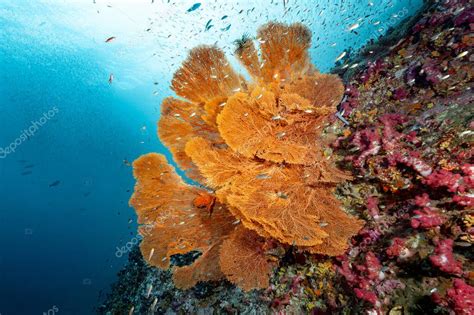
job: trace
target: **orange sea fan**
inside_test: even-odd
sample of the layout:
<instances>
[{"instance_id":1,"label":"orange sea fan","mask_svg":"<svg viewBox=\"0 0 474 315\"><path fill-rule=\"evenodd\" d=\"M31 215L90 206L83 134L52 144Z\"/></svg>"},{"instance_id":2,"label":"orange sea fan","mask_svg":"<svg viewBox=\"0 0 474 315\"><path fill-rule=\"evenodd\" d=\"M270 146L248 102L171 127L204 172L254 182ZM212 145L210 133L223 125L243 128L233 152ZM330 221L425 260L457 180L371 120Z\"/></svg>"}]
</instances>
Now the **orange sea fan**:
<instances>
[{"instance_id":1,"label":"orange sea fan","mask_svg":"<svg viewBox=\"0 0 474 315\"><path fill-rule=\"evenodd\" d=\"M296 116L293 112L288 115L277 107L270 119L260 112L258 101L243 93L238 93L228 99L226 106L218 117L217 121L220 134L227 144L236 152L250 158L256 157L276 163L307 164L313 164L316 159L316 155L319 149L316 141L322 128L322 124L317 125L317 120L311 118L311 113L301 113ZM274 97L273 102L277 103Z\"/></svg>"},{"instance_id":2,"label":"orange sea fan","mask_svg":"<svg viewBox=\"0 0 474 315\"><path fill-rule=\"evenodd\" d=\"M224 143L215 127L210 125L203 120L204 112L204 108L193 103L170 97L163 101L161 109L161 116L158 125L158 135L161 140L171 151L174 159L180 168L184 170L187 176L198 181L203 179L189 157L184 151L186 143L193 138L199 136L208 139L214 143Z\"/></svg>"},{"instance_id":3,"label":"orange sea fan","mask_svg":"<svg viewBox=\"0 0 474 315\"><path fill-rule=\"evenodd\" d=\"M287 166L271 163L264 163L242 157L227 148L214 148L205 140L201 138L195 138L186 145L186 152L201 171L206 179L205 183L217 191L217 196L222 201L232 206L228 209L248 228L256 231L265 238L270 235L283 243L301 246L314 246L325 243L327 237L338 244L337 249L340 253L347 246L342 246L350 236L356 233L361 228L361 223L348 216L340 209L340 205L331 192L331 187L344 179L350 179L348 175L338 170L325 160L311 166ZM320 252L324 253L325 247L321 247Z\"/></svg>"},{"instance_id":4,"label":"orange sea fan","mask_svg":"<svg viewBox=\"0 0 474 315\"><path fill-rule=\"evenodd\" d=\"M232 232L232 234L229 239L224 241L221 249L220 262L221 269L229 280L237 285L246 291L256 288L264 288L268 287L271 270L277 265L275 261L270 261L265 252L265 240L257 235L257 234L242 227L239 227Z\"/></svg>"},{"instance_id":5,"label":"orange sea fan","mask_svg":"<svg viewBox=\"0 0 474 315\"><path fill-rule=\"evenodd\" d=\"M262 249L254 253L262 244L262 240L246 229L240 228L234 232L237 226L235 219L229 212L226 206L218 202L214 204L212 214L208 211L197 206L194 201L201 196L207 194L205 190L185 184L168 163L163 155L153 153L142 156L133 163L134 172L137 182L130 204L136 209L143 239L140 247L144 257L150 264L163 269L169 268L171 255L182 254L197 250L202 253L190 266L174 267L173 272L173 279L176 286L183 289L190 288L200 281L222 280L226 277L246 289L261 288L268 286L268 275L273 264L266 261ZM244 266L244 264L257 264L265 274L258 276L258 281L253 277L247 277L252 269L234 268L235 264ZM247 255L251 255L255 260L250 262ZM221 270L228 270L229 274L224 274ZM224 263L226 267L222 268L220 262ZM221 246L225 249L227 253L222 251ZM239 254L233 256L233 251Z\"/></svg>"},{"instance_id":6,"label":"orange sea fan","mask_svg":"<svg viewBox=\"0 0 474 315\"><path fill-rule=\"evenodd\" d=\"M279 23L272 22L265 25L258 30L257 39L260 43L261 59L261 77L264 82L268 83L277 80L288 80L299 77L306 74L315 68L311 63L308 52L311 42L311 33L308 28L301 24L294 24L289 26Z\"/></svg>"},{"instance_id":7,"label":"orange sea fan","mask_svg":"<svg viewBox=\"0 0 474 315\"><path fill-rule=\"evenodd\" d=\"M202 189L184 184L181 179L167 162L164 156L156 154L148 154L139 158L133 163L134 175L137 180L134 193L130 201L131 206L135 207L138 217L138 223L142 224L140 232L143 236L141 247L142 254L150 264L165 269L170 266L170 256L177 254L184 254L194 250L199 250L203 254L190 266L178 268L174 271L174 279L177 286L183 288L191 287L199 281L218 280L224 277L218 264L219 247L224 239L235 227L232 223L234 220L224 205L217 203L211 218L208 212L193 206L194 199L206 191Z\"/></svg>"},{"instance_id":8,"label":"orange sea fan","mask_svg":"<svg viewBox=\"0 0 474 315\"><path fill-rule=\"evenodd\" d=\"M327 143L322 134L329 115L335 112L344 92L344 87L338 76L319 73L310 61L308 51L311 41L310 31L301 24L286 25L278 23L269 23L259 29L257 37L261 54L252 40L245 38L237 42L236 55L252 77L252 82L247 82L231 68L222 51L215 47L201 46L191 50L189 56L173 77L172 88L181 99L169 98L164 101L158 128L159 137L170 149L175 160L188 176L213 190L215 195L203 197L205 190L183 183L163 157L155 154L145 155L133 163L137 182L131 204L136 209L144 238L141 247L144 256L150 264L168 269L170 256L196 250L203 253L192 265L173 269L175 284L182 288L190 287L199 281L220 279L224 277L246 290L267 287L274 262L265 254L265 242L295 245L301 250L319 254L338 255L345 251L348 239L361 228L362 222L344 213L333 194L334 186L351 176L337 169L325 151ZM207 200L212 200L212 205L206 205Z\"/></svg>"},{"instance_id":9,"label":"orange sea fan","mask_svg":"<svg viewBox=\"0 0 474 315\"><path fill-rule=\"evenodd\" d=\"M243 80L232 68L226 58L224 53L219 48L204 46L193 48L190 53L188 58L174 75L172 82L172 89L180 96L196 103L206 103L216 98L220 98L232 95L236 90L240 88Z\"/></svg>"}]
</instances>

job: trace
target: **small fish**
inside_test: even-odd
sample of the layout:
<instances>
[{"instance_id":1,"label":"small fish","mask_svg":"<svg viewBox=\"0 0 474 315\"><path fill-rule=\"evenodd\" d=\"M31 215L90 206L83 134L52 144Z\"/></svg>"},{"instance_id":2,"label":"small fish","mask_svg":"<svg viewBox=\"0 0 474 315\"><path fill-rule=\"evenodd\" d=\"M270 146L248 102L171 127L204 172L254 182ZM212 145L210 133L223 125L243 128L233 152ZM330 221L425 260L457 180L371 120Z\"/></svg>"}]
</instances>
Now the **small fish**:
<instances>
[{"instance_id":1,"label":"small fish","mask_svg":"<svg viewBox=\"0 0 474 315\"><path fill-rule=\"evenodd\" d=\"M276 194L279 198L284 199L288 199L289 196L286 194L282 192L277 192Z\"/></svg>"},{"instance_id":2,"label":"small fish","mask_svg":"<svg viewBox=\"0 0 474 315\"><path fill-rule=\"evenodd\" d=\"M461 241L459 242L455 242L456 245L462 247L470 247L472 244L468 242L465 242Z\"/></svg>"},{"instance_id":3,"label":"small fish","mask_svg":"<svg viewBox=\"0 0 474 315\"><path fill-rule=\"evenodd\" d=\"M22 172L21 175L24 176L32 174L32 171L24 171L26 172Z\"/></svg>"},{"instance_id":4,"label":"small fish","mask_svg":"<svg viewBox=\"0 0 474 315\"><path fill-rule=\"evenodd\" d=\"M465 51L461 53L455 58L458 59L465 57L468 53L468 51Z\"/></svg>"},{"instance_id":5,"label":"small fish","mask_svg":"<svg viewBox=\"0 0 474 315\"><path fill-rule=\"evenodd\" d=\"M110 83L108 84L112 84L113 80L114 80L114 76L112 72L109 76L108 82Z\"/></svg>"},{"instance_id":6,"label":"small fish","mask_svg":"<svg viewBox=\"0 0 474 315\"><path fill-rule=\"evenodd\" d=\"M117 38L113 36L108 38L105 40L105 43L107 43L111 42Z\"/></svg>"},{"instance_id":7,"label":"small fish","mask_svg":"<svg viewBox=\"0 0 474 315\"><path fill-rule=\"evenodd\" d=\"M349 29L346 30L351 31L352 31L360 27L360 24L358 23L356 23L354 24L347 28Z\"/></svg>"},{"instance_id":8,"label":"small fish","mask_svg":"<svg viewBox=\"0 0 474 315\"><path fill-rule=\"evenodd\" d=\"M153 302L150 307L150 309L153 313L155 310L155 308L158 300L155 296L155 300L154 298Z\"/></svg>"},{"instance_id":9,"label":"small fish","mask_svg":"<svg viewBox=\"0 0 474 315\"><path fill-rule=\"evenodd\" d=\"M440 80L445 80L449 78L450 77L449 73L448 75L446 75L440 78Z\"/></svg>"},{"instance_id":10,"label":"small fish","mask_svg":"<svg viewBox=\"0 0 474 315\"><path fill-rule=\"evenodd\" d=\"M335 114L337 118L341 120L345 125L350 125L350 123L343 117L343 113L345 112L338 112Z\"/></svg>"},{"instance_id":11,"label":"small fish","mask_svg":"<svg viewBox=\"0 0 474 315\"><path fill-rule=\"evenodd\" d=\"M54 181L53 183L49 184L49 187L53 187L57 186L62 182L59 180Z\"/></svg>"},{"instance_id":12,"label":"small fish","mask_svg":"<svg viewBox=\"0 0 474 315\"><path fill-rule=\"evenodd\" d=\"M187 12L191 12L196 10L197 9L201 6L201 3L196 3L192 5L187 11Z\"/></svg>"},{"instance_id":13,"label":"small fish","mask_svg":"<svg viewBox=\"0 0 474 315\"><path fill-rule=\"evenodd\" d=\"M153 285L152 284L148 284L148 288L147 291L146 296L148 299L153 288Z\"/></svg>"},{"instance_id":14,"label":"small fish","mask_svg":"<svg viewBox=\"0 0 474 315\"><path fill-rule=\"evenodd\" d=\"M211 24L212 20L211 18L206 24L205 29L205 31L207 31L214 26Z\"/></svg>"},{"instance_id":15,"label":"small fish","mask_svg":"<svg viewBox=\"0 0 474 315\"><path fill-rule=\"evenodd\" d=\"M209 216L211 216L213 212L215 203L216 201L216 197L206 193L201 193L193 200L193 205L198 208L205 208L209 214Z\"/></svg>"},{"instance_id":16,"label":"small fish","mask_svg":"<svg viewBox=\"0 0 474 315\"><path fill-rule=\"evenodd\" d=\"M32 168L36 165L32 164L31 164L24 166L24 169Z\"/></svg>"},{"instance_id":17,"label":"small fish","mask_svg":"<svg viewBox=\"0 0 474 315\"><path fill-rule=\"evenodd\" d=\"M221 31L228 31L230 29L231 25L230 23L227 27L223 28L221 28Z\"/></svg>"},{"instance_id":18,"label":"small fish","mask_svg":"<svg viewBox=\"0 0 474 315\"><path fill-rule=\"evenodd\" d=\"M347 52L346 54L346 51L342 52L335 60L335 62L337 62L346 56Z\"/></svg>"}]
</instances>

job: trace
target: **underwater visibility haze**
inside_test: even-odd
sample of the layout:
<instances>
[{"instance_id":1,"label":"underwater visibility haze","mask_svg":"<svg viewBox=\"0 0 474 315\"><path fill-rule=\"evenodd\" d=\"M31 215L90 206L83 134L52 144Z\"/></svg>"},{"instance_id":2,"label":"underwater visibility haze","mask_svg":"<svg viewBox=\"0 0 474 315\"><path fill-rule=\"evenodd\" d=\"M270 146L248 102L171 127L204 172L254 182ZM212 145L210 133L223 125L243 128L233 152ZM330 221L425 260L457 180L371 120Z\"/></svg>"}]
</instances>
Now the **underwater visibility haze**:
<instances>
[{"instance_id":1,"label":"underwater visibility haze","mask_svg":"<svg viewBox=\"0 0 474 315\"><path fill-rule=\"evenodd\" d=\"M474 282L472 246L474 242L473 192L474 188L472 78L474 11L471 0L432 1L414 0L369 1L351 0L180 1L164 0L116 1L0 0L0 114L0 196L2 200L0 215L0 315L17 314L350 314L474 314Z\"/></svg>"}]
</instances>

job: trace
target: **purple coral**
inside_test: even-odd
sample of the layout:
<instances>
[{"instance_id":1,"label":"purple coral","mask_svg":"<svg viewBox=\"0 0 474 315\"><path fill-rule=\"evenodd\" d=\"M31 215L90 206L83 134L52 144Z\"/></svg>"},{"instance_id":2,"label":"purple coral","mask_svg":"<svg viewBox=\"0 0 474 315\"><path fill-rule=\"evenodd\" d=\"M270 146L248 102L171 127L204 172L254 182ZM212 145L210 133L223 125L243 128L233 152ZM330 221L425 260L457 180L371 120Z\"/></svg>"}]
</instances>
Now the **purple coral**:
<instances>
[{"instance_id":1,"label":"purple coral","mask_svg":"<svg viewBox=\"0 0 474 315\"><path fill-rule=\"evenodd\" d=\"M474 23L474 8L471 7L471 8L464 10L456 17L454 19L454 24L455 26L459 26L467 24L468 25Z\"/></svg>"}]
</instances>

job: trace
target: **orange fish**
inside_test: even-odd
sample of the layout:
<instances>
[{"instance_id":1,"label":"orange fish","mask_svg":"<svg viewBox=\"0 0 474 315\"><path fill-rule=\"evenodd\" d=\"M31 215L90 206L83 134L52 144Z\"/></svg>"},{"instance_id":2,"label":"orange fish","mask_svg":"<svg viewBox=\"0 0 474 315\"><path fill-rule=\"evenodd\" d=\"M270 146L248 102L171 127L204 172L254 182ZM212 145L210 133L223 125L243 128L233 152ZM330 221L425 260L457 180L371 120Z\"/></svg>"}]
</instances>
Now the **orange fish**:
<instances>
[{"instance_id":1,"label":"orange fish","mask_svg":"<svg viewBox=\"0 0 474 315\"><path fill-rule=\"evenodd\" d=\"M213 208L215 204L216 197L206 193L201 193L196 197L193 202L193 205L198 208L206 208L206 210L210 213L208 214L212 216Z\"/></svg>"},{"instance_id":2,"label":"orange fish","mask_svg":"<svg viewBox=\"0 0 474 315\"><path fill-rule=\"evenodd\" d=\"M116 37L113 36L108 38L104 41L107 43L108 43L114 40Z\"/></svg>"}]
</instances>

